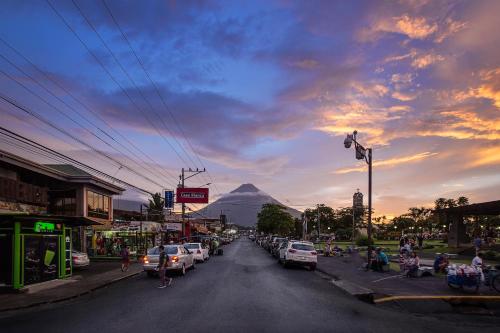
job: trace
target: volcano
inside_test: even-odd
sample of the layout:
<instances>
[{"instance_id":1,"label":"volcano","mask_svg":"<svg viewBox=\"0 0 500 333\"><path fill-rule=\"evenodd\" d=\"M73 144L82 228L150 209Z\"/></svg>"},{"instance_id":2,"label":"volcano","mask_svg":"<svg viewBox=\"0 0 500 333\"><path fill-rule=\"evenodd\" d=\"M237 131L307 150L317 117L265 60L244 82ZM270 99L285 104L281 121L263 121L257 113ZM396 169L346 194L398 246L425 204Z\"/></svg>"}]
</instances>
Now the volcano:
<instances>
[{"instance_id":1,"label":"volcano","mask_svg":"<svg viewBox=\"0 0 500 333\"><path fill-rule=\"evenodd\" d=\"M226 214L228 223L230 223L248 227L255 226L257 222L257 215L260 211L263 205L267 203L279 204L285 207L290 214L295 218L301 218L301 212L292 208L288 207L261 190L252 184L243 184L229 193L223 195L217 200L197 212L209 218L218 218L222 214Z\"/></svg>"}]
</instances>

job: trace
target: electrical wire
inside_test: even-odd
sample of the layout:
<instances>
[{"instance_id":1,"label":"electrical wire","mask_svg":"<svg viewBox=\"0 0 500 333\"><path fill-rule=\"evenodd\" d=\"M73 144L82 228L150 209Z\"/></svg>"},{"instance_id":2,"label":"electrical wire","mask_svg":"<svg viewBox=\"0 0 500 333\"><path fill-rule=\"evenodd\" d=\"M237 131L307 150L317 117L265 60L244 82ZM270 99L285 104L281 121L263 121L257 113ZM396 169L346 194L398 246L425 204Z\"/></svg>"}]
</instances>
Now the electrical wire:
<instances>
[{"instance_id":1,"label":"electrical wire","mask_svg":"<svg viewBox=\"0 0 500 333\"><path fill-rule=\"evenodd\" d=\"M112 20L133 54L135 58L144 72L149 81L152 85L156 93L162 102L165 108L168 112L174 123L183 137L188 144L191 150L203 168L206 169L206 168L190 141L186 135L182 127L177 120L170 108L165 101L156 83L152 79L149 73L146 69L143 63L137 54L130 41L122 29L115 17L110 8L107 4L105 0L101 0L101 1L112 19ZM218 188L210 173L206 171L210 181L214 184L217 194L220 195Z\"/></svg>"}]
</instances>

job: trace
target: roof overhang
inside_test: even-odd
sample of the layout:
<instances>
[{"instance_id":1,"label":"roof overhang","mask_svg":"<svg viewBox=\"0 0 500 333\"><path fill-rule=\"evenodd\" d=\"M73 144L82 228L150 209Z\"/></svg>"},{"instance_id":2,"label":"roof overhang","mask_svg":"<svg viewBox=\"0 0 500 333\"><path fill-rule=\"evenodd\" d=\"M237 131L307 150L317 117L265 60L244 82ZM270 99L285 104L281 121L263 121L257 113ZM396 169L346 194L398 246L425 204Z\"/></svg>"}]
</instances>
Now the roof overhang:
<instances>
[{"instance_id":1,"label":"roof overhang","mask_svg":"<svg viewBox=\"0 0 500 333\"><path fill-rule=\"evenodd\" d=\"M84 217L61 216L51 215L40 215L36 214L16 213L10 213L8 214L0 214L0 224L10 223L15 222L25 222L27 223L39 221L41 220L56 223L63 223L67 226L82 226L101 225L103 224Z\"/></svg>"},{"instance_id":2,"label":"roof overhang","mask_svg":"<svg viewBox=\"0 0 500 333\"><path fill-rule=\"evenodd\" d=\"M500 215L500 200L493 201L473 204L468 205L442 209L435 210L435 212L444 214L449 215L456 215L467 216L472 215L476 216L483 215Z\"/></svg>"}]
</instances>

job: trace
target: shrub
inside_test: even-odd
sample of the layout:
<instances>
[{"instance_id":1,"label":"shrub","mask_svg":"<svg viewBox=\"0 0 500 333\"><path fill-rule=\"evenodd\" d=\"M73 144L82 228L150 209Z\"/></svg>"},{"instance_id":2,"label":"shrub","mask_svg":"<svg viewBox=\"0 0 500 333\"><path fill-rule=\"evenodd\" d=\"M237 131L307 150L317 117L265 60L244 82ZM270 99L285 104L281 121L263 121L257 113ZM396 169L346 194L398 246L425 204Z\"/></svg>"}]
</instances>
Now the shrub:
<instances>
[{"instance_id":1,"label":"shrub","mask_svg":"<svg viewBox=\"0 0 500 333\"><path fill-rule=\"evenodd\" d=\"M483 257L484 259L489 260L496 260L497 256L498 256L496 252L494 251L489 250L489 251L484 252Z\"/></svg>"},{"instance_id":2,"label":"shrub","mask_svg":"<svg viewBox=\"0 0 500 333\"><path fill-rule=\"evenodd\" d=\"M359 246L366 246L373 245L374 243L372 238L372 240L370 244L368 241L368 237L366 236L359 236L356 240L356 245Z\"/></svg>"}]
</instances>

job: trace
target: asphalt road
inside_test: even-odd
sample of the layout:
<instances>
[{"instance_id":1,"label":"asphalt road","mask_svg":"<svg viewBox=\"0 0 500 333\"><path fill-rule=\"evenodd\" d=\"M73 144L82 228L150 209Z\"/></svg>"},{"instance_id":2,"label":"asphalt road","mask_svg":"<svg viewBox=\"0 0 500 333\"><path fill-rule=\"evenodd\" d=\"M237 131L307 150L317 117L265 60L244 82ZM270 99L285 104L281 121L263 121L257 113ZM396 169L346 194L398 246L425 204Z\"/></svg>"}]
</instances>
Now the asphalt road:
<instances>
[{"instance_id":1,"label":"asphalt road","mask_svg":"<svg viewBox=\"0 0 500 333\"><path fill-rule=\"evenodd\" d=\"M492 320L465 322L457 317L451 317L446 320L429 317L417 316L379 308L356 300L335 289L330 282L316 273L303 269L284 269L262 249L246 239L241 239L226 247L224 256L211 258L208 263L198 265L184 277L176 277L171 287L157 290L158 280L149 278L144 274L116 284L73 301L23 312L10 317L0 319L0 333L21 332L87 332L95 333L124 332L299 332L444 332L497 331L498 323Z\"/></svg>"}]
</instances>

